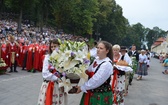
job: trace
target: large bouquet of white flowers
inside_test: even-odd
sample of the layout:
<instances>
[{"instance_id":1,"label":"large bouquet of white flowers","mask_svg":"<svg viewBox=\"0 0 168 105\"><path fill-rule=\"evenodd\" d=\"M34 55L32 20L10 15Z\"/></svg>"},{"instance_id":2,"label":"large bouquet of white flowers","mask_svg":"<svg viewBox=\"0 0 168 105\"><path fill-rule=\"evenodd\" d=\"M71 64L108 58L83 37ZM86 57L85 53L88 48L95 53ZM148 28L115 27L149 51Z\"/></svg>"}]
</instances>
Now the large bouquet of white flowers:
<instances>
[{"instance_id":1,"label":"large bouquet of white flowers","mask_svg":"<svg viewBox=\"0 0 168 105\"><path fill-rule=\"evenodd\" d=\"M87 80L87 76L85 72L88 67L90 63L90 56L89 58L88 48L85 42L68 41L61 42L59 39L60 44L61 43L59 48L52 53L50 57L50 61L52 64L60 74L61 73L68 75L69 74L74 74L78 76L79 76L80 79ZM65 80L64 78L63 80Z\"/></svg>"}]
</instances>

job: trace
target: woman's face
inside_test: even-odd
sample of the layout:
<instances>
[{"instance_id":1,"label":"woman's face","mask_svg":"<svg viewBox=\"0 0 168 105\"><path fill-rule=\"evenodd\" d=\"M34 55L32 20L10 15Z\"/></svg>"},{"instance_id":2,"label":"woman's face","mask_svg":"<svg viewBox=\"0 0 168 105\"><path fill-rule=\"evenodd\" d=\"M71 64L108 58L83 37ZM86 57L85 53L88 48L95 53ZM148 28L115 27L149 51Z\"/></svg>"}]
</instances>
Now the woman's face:
<instances>
[{"instance_id":1,"label":"woman's face","mask_svg":"<svg viewBox=\"0 0 168 105\"><path fill-rule=\"evenodd\" d=\"M10 36L9 36L7 38L10 42Z\"/></svg>"},{"instance_id":2,"label":"woman's face","mask_svg":"<svg viewBox=\"0 0 168 105\"><path fill-rule=\"evenodd\" d=\"M116 48L113 49L113 54L116 55L118 55L120 50Z\"/></svg>"},{"instance_id":3,"label":"woman's face","mask_svg":"<svg viewBox=\"0 0 168 105\"><path fill-rule=\"evenodd\" d=\"M107 56L107 54L109 51L110 50L106 50L105 45L103 43L99 43L97 47L97 56L99 56L99 58L103 58Z\"/></svg>"},{"instance_id":4,"label":"woman's face","mask_svg":"<svg viewBox=\"0 0 168 105\"><path fill-rule=\"evenodd\" d=\"M143 55L147 52L144 51L142 51L141 54Z\"/></svg>"},{"instance_id":5,"label":"woman's face","mask_svg":"<svg viewBox=\"0 0 168 105\"><path fill-rule=\"evenodd\" d=\"M57 44L51 43L51 49L52 53L56 48L58 48L59 45Z\"/></svg>"}]
</instances>

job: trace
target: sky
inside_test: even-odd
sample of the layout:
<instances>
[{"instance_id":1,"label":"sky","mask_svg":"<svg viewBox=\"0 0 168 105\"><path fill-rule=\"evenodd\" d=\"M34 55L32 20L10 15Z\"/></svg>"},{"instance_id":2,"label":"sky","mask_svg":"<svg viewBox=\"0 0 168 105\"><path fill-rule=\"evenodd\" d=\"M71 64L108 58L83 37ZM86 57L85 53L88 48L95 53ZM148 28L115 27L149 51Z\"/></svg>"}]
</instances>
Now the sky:
<instances>
[{"instance_id":1,"label":"sky","mask_svg":"<svg viewBox=\"0 0 168 105\"><path fill-rule=\"evenodd\" d=\"M157 26L161 29L167 31L168 31L168 0L116 0L116 3L120 5L123 9L123 16L128 19L128 20L131 25L134 24L138 23L138 22L142 24L145 28L148 28L153 29L153 27Z\"/></svg>"}]
</instances>

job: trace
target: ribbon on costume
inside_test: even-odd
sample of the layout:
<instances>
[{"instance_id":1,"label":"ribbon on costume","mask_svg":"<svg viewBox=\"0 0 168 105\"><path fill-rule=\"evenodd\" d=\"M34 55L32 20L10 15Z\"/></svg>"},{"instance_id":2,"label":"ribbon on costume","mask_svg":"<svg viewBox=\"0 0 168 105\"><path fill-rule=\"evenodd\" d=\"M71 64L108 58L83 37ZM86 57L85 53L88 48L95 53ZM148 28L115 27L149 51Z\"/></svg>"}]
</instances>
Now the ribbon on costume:
<instances>
[{"instance_id":1,"label":"ribbon on costume","mask_svg":"<svg viewBox=\"0 0 168 105\"><path fill-rule=\"evenodd\" d=\"M46 101L45 105L52 105L52 99L54 86L54 82L49 82L46 94Z\"/></svg>"},{"instance_id":2,"label":"ribbon on costume","mask_svg":"<svg viewBox=\"0 0 168 105\"><path fill-rule=\"evenodd\" d=\"M11 63L14 64L15 60L15 52L11 52Z\"/></svg>"},{"instance_id":3,"label":"ribbon on costume","mask_svg":"<svg viewBox=\"0 0 168 105\"><path fill-rule=\"evenodd\" d=\"M114 95L114 103L118 102L117 101L116 92L115 93L115 88L117 84L117 76L119 72L115 67L114 69L114 73L112 83L112 91Z\"/></svg>"},{"instance_id":4,"label":"ribbon on costume","mask_svg":"<svg viewBox=\"0 0 168 105\"><path fill-rule=\"evenodd\" d=\"M89 90L88 89L86 95L85 93L84 101L84 105L89 105L89 101L91 96L91 91ZM86 73L89 77L90 79L94 74L94 72L90 72L86 71Z\"/></svg>"},{"instance_id":5,"label":"ribbon on costume","mask_svg":"<svg viewBox=\"0 0 168 105\"><path fill-rule=\"evenodd\" d=\"M52 100L54 87L54 82L50 81L47 88L46 95L46 101L45 105L52 105ZM56 72L55 68L54 71L53 69L51 73L54 74ZM49 69L51 66L52 65L49 65Z\"/></svg>"}]
</instances>

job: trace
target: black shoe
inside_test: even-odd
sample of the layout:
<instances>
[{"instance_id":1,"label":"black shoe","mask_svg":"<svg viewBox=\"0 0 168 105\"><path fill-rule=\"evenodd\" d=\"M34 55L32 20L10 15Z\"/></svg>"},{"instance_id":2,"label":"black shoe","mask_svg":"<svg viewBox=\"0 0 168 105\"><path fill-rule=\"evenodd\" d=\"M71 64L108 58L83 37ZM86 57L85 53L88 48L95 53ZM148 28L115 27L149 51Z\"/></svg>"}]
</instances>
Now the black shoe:
<instances>
[{"instance_id":1,"label":"black shoe","mask_svg":"<svg viewBox=\"0 0 168 105\"><path fill-rule=\"evenodd\" d=\"M21 70L25 70L23 67Z\"/></svg>"},{"instance_id":2,"label":"black shoe","mask_svg":"<svg viewBox=\"0 0 168 105\"><path fill-rule=\"evenodd\" d=\"M35 70L31 71L34 73L37 71Z\"/></svg>"},{"instance_id":3,"label":"black shoe","mask_svg":"<svg viewBox=\"0 0 168 105\"><path fill-rule=\"evenodd\" d=\"M16 70L14 70L14 72L19 72Z\"/></svg>"},{"instance_id":4,"label":"black shoe","mask_svg":"<svg viewBox=\"0 0 168 105\"><path fill-rule=\"evenodd\" d=\"M31 70L26 71L29 72L31 72Z\"/></svg>"},{"instance_id":5,"label":"black shoe","mask_svg":"<svg viewBox=\"0 0 168 105\"><path fill-rule=\"evenodd\" d=\"M132 85L132 83L129 83L129 85Z\"/></svg>"},{"instance_id":6,"label":"black shoe","mask_svg":"<svg viewBox=\"0 0 168 105\"><path fill-rule=\"evenodd\" d=\"M9 73L14 72L10 70Z\"/></svg>"}]
</instances>

